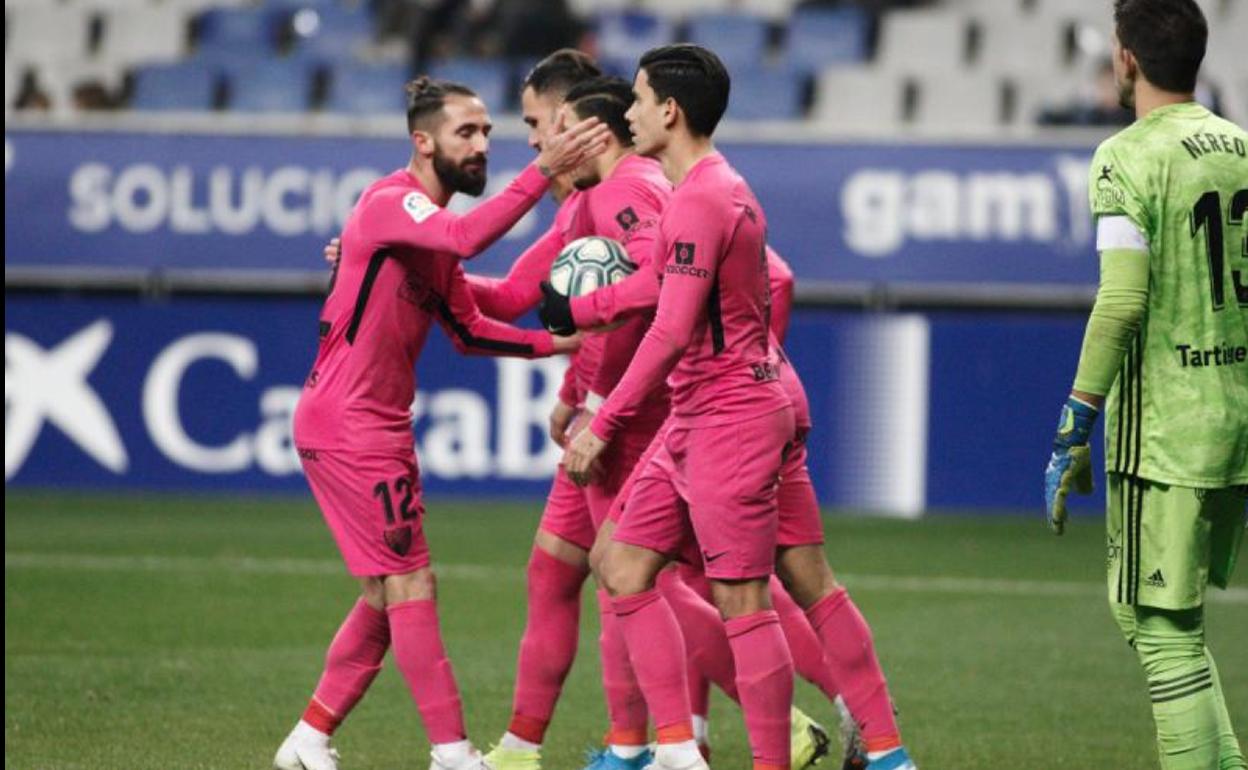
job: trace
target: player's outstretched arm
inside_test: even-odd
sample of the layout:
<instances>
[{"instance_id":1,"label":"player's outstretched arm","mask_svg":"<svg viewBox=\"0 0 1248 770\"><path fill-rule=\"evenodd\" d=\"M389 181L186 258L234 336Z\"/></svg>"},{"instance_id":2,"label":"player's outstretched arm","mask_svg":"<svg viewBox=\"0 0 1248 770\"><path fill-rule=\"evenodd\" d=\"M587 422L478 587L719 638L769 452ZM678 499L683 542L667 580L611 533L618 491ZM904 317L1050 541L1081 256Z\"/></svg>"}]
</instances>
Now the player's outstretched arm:
<instances>
[{"instance_id":1,"label":"player's outstretched arm","mask_svg":"<svg viewBox=\"0 0 1248 770\"><path fill-rule=\"evenodd\" d=\"M503 321L513 321L538 305L542 295L539 285L549 275L551 266L563 247L564 240L557 225L553 225L546 232L517 258L504 278L490 278L468 274L467 278L475 301L485 315Z\"/></svg>"},{"instance_id":2,"label":"player's outstretched arm","mask_svg":"<svg viewBox=\"0 0 1248 770\"><path fill-rule=\"evenodd\" d=\"M1101 282L1087 327L1072 393L1063 407L1053 450L1045 474L1046 513L1051 527L1056 534L1062 534L1067 517L1066 498L1071 490L1087 495L1093 488L1089 439L1104 400L1138 331L1147 307L1148 291L1148 251L1124 248L1116 241L1107 241L1118 246L1101 251Z\"/></svg>"},{"instance_id":3,"label":"player's outstretched arm","mask_svg":"<svg viewBox=\"0 0 1248 770\"><path fill-rule=\"evenodd\" d=\"M433 312L451 341L462 354L533 358L574 351L580 345L580 337L558 338L543 330L523 329L485 317L476 306L461 266L457 265L452 278L447 297L433 297Z\"/></svg>"}]
</instances>

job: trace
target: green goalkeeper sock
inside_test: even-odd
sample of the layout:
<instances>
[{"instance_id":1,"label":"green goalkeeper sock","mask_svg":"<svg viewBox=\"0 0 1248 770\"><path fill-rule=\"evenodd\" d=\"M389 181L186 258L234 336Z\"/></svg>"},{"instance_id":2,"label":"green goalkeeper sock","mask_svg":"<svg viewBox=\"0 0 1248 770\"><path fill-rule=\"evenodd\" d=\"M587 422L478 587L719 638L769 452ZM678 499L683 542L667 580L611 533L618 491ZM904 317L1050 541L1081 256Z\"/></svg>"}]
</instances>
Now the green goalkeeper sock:
<instances>
[{"instance_id":1,"label":"green goalkeeper sock","mask_svg":"<svg viewBox=\"0 0 1248 770\"><path fill-rule=\"evenodd\" d=\"M1215 666L1204 645L1203 613L1200 608L1179 611L1135 607L1135 646L1147 676L1156 728L1161 765L1164 770L1224 770L1244 767L1227 715Z\"/></svg>"}]
</instances>

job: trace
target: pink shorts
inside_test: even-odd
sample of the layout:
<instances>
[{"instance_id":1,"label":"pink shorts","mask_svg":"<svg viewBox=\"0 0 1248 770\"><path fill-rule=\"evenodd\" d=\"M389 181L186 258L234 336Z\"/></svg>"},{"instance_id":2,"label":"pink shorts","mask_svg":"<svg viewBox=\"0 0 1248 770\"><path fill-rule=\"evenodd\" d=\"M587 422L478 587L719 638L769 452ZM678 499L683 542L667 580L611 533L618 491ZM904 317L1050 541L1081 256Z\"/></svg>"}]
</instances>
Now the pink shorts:
<instances>
[{"instance_id":1,"label":"pink shorts","mask_svg":"<svg viewBox=\"0 0 1248 770\"><path fill-rule=\"evenodd\" d=\"M423 531L422 491L415 453L403 455L323 450L300 449L299 453L306 478L350 573L358 577L406 574L428 566L430 562L429 550Z\"/></svg>"},{"instance_id":2,"label":"pink shorts","mask_svg":"<svg viewBox=\"0 0 1248 770\"><path fill-rule=\"evenodd\" d=\"M816 544L822 544L824 540L821 514L807 465L807 447L805 441L805 431L799 430L798 437L789 448L781 467L778 491L779 526L777 542L780 547Z\"/></svg>"},{"instance_id":3,"label":"pink shorts","mask_svg":"<svg viewBox=\"0 0 1248 770\"><path fill-rule=\"evenodd\" d=\"M779 523L777 485L785 447L794 437L793 409L788 407L738 423L700 428L669 427L661 444L634 480L613 539L686 560L695 560L700 554L708 577L727 580L761 578L773 573Z\"/></svg>"},{"instance_id":4,"label":"pink shorts","mask_svg":"<svg viewBox=\"0 0 1248 770\"><path fill-rule=\"evenodd\" d=\"M562 466L558 467L539 527L548 532L587 551L591 549L598 529L607 517L620 492L651 442L657 426L624 431L611 442L599 459L604 472L601 479L587 487L579 487L568 478Z\"/></svg>"}]
</instances>

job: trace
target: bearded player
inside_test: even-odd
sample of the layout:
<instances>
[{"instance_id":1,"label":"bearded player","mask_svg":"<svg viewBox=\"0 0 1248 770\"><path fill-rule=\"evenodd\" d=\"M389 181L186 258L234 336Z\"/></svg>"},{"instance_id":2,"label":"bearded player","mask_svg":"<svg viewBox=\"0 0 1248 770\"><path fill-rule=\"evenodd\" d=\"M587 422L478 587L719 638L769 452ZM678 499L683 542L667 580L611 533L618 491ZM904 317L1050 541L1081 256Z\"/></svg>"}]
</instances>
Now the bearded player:
<instances>
[{"instance_id":1,"label":"bearded player","mask_svg":"<svg viewBox=\"0 0 1248 770\"><path fill-rule=\"evenodd\" d=\"M534 357L569 351L576 343L562 343L543 332L523 331L483 317L474 305L459 259L473 256L506 232L547 191L550 176L570 169L602 149L604 127L588 120L566 131L504 190L461 218L443 208L455 191L478 195L484 190L491 124L484 105L469 88L423 77L409 84L407 118L413 152L408 166L374 183L364 192L343 229L342 252L321 317L319 350L294 416L294 440L310 485L349 570L360 581L362 594L330 645L322 678L303 716L277 753L273 765L280 770L336 770L337 758L329 737L367 690L390 648L414 699L433 747L431 769L452 770L486 767L466 736L458 689L441 640L435 601L435 583L423 530L421 492L413 441L410 406L415 395L414 365L432 323L436 320L461 350L472 353Z\"/></svg>"},{"instance_id":2,"label":"bearded player","mask_svg":"<svg viewBox=\"0 0 1248 770\"><path fill-rule=\"evenodd\" d=\"M1099 145L1088 180L1100 259L1100 282L1071 391L1064 407L1045 478L1046 510L1055 533L1064 531L1068 490L1092 491L1089 439L1099 413L1106 411L1108 586L1112 614L1141 662L1147 679L1162 767L1166 770L1246 768L1244 756L1232 728L1214 660L1205 644L1204 601L1207 583L1226 588L1243 538L1248 511L1248 258L1244 219L1248 214L1248 136L1242 128L1216 116L1192 98L1207 39L1207 26L1199 6L1191 0L1116 0L1112 64L1124 106L1135 110L1136 122Z\"/></svg>"}]
</instances>

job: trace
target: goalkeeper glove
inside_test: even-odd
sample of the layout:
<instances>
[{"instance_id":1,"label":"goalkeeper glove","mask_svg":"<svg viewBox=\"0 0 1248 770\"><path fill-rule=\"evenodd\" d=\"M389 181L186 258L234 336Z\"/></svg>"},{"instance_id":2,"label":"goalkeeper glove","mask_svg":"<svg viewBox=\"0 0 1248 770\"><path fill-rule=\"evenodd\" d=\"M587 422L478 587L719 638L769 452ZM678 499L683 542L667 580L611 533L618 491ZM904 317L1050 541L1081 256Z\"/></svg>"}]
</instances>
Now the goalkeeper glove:
<instances>
[{"instance_id":1,"label":"goalkeeper glove","mask_svg":"<svg viewBox=\"0 0 1248 770\"><path fill-rule=\"evenodd\" d=\"M550 333L562 336L570 336L576 332L576 327L571 310L569 297L559 292L547 281L541 281L540 286L543 296L539 308L539 318L543 325Z\"/></svg>"},{"instance_id":2,"label":"goalkeeper glove","mask_svg":"<svg viewBox=\"0 0 1248 770\"><path fill-rule=\"evenodd\" d=\"M1097 409L1071 396L1063 407L1051 457L1045 472L1045 497L1048 522L1054 533L1059 535L1063 533L1067 516L1066 497L1072 488L1080 494L1090 494L1093 490L1093 484L1089 442L1091 432L1099 413Z\"/></svg>"}]
</instances>

